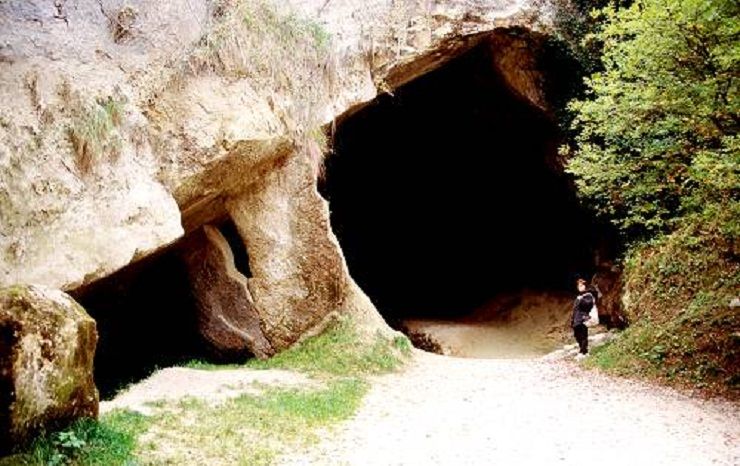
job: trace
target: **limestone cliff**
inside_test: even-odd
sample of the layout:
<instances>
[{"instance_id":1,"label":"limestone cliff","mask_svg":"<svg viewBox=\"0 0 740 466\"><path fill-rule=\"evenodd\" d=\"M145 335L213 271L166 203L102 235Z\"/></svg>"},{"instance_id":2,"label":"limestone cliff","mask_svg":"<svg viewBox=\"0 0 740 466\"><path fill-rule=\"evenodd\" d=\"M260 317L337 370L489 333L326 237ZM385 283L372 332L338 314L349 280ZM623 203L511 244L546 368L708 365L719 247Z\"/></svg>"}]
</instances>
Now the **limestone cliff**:
<instances>
[{"instance_id":1,"label":"limestone cliff","mask_svg":"<svg viewBox=\"0 0 740 466\"><path fill-rule=\"evenodd\" d=\"M378 95L425 73L480 42L489 32L506 27L537 28L547 10L541 2L486 0L293 0L286 2L231 0L127 0L33 1L9 0L0 3L0 170L0 284L33 283L69 290L99 279L209 223L229 217L234 221L250 255L249 289L268 341L276 350L289 345L331 313L351 309L374 322L381 322L369 301L353 283L329 224L327 204L316 191L316 179L325 147L324 130ZM530 75L525 71L505 74L506 80L535 104L543 104ZM505 66L517 57L517 40L491 43L512 49L495 66Z\"/></svg>"}]
</instances>

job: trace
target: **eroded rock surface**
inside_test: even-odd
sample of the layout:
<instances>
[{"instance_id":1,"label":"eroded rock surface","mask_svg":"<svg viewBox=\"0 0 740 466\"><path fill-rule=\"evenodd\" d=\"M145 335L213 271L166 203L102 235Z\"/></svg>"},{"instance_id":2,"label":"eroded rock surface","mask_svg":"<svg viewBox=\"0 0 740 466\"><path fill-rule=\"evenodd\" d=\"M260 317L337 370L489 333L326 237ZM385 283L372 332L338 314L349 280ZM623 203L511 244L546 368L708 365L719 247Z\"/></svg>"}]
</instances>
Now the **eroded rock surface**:
<instances>
[{"instance_id":1,"label":"eroded rock surface","mask_svg":"<svg viewBox=\"0 0 740 466\"><path fill-rule=\"evenodd\" d=\"M524 0L387 1L317 0L215 2L204 0L150 1L87 0L55 4L35 0L0 2L0 129L0 285L34 282L66 290L77 289L169 244L188 232L231 213L247 246L254 275L249 284L267 338L275 350L287 346L336 312L353 312L381 326L372 304L352 281L328 222L327 206L315 188L321 153L311 143L322 139L322 125L351 114L376 97L439 66L481 42L492 31L510 27L537 28L543 7ZM315 46L299 50L282 42L297 34ZM261 14L270 21L243 21ZM263 54L255 67L250 54ZM528 75L514 80L529 86Z\"/></svg>"},{"instance_id":2,"label":"eroded rock surface","mask_svg":"<svg viewBox=\"0 0 740 466\"><path fill-rule=\"evenodd\" d=\"M286 348L306 331L321 321L326 314L341 307L348 287L348 273L338 245L329 225L329 212L326 204L317 191L312 169L306 157L293 156L262 178L241 196L227 201L227 207L249 251L252 274L250 285L257 306L260 311L269 340L277 348Z\"/></svg>"}]
</instances>

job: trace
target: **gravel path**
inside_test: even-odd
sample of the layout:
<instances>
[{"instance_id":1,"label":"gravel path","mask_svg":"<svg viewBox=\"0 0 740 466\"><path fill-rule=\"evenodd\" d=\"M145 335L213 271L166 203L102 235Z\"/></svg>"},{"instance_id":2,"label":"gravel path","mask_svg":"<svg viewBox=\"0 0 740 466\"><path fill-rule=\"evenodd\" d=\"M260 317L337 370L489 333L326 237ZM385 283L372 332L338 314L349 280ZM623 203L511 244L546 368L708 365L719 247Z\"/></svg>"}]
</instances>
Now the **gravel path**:
<instances>
[{"instance_id":1,"label":"gravel path","mask_svg":"<svg viewBox=\"0 0 740 466\"><path fill-rule=\"evenodd\" d=\"M698 400L669 389L605 376L595 371L583 370L571 361L471 359L450 358L417 351L412 366L403 372L377 378L361 409L354 418L325 435L325 439L309 453L282 458L281 464L419 465L652 465L740 465L740 406L729 402Z\"/></svg>"}]
</instances>

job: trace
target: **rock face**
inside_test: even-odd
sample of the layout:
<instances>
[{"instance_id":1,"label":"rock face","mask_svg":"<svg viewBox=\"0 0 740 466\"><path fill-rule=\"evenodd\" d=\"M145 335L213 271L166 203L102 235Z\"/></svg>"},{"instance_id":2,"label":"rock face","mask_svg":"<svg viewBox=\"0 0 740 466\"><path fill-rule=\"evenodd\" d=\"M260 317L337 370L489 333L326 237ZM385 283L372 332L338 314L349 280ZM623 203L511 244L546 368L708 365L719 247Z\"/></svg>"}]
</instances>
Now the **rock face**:
<instances>
[{"instance_id":1,"label":"rock face","mask_svg":"<svg viewBox=\"0 0 740 466\"><path fill-rule=\"evenodd\" d=\"M55 6L42 1L0 3L0 97L4 104L0 113L0 284L37 283L57 288L70 289L116 270L138 257L172 241L182 234L178 207L173 197L156 178L158 163L147 136L148 125L139 96L153 83L140 74L144 65L163 62L160 52L125 49L117 53L109 19L96 1ZM160 20L147 14L156 13L176 15L167 5L156 9L153 1L148 11L140 10L138 26ZM190 16L170 27L170 32L177 30L181 40L197 40L197 30L189 29ZM174 42L172 37L158 41L164 49L173 52ZM142 79L136 86L125 83L132 75L141 75Z\"/></svg>"},{"instance_id":2,"label":"rock face","mask_svg":"<svg viewBox=\"0 0 740 466\"><path fill-rule=\"evenodd\" d=\"M231 214L248 249L253 277L247 281L267 340L275 350L286 347L336 312L350 312L383 326L372 305L350 278L341 251L329 227L327 203L316 193L324 125L352 113L374 98L431 70L476 45L493 31L516 26L527 29L539 27L542 4L535 8L526 0L452 0L443 2L371 0L212 1L88 0L72 2L0 1L0 161L0 285L32 282L70 291L98 279L208 223ZM526 75L508 74L512 87L531 78ZM233 347L233 334L221 333L224 347ZM536 100L539 96L522 88L524 96Z\"/></svg>"},{"instance_id":3,"label":"rock face","mask_svg":"<svg viewBox=\"0 0 740 466\"><path fill-rule=\"evenodd\" d=\"M93 361L97 339L96 324L74 300L62 292L37 286L7 288L0 290L0 454L7 453L12 447L23 443L43 429L59 427L79 417L96 417L98 412L98 393L93 380Z\"/></svg>"},{"instance_id":4,"label":"rock face","mask_svg":"<svg viewBox=\"0 0 740 466\"><path fill-rule=\"evenodd\" d=\"M549 105L543 91L544 89L543 76L537 61L536 51L541 48L542 37L533 35L516 35L496 33L490 35L488 45L492 49L493 65L497 72L502 78L506 86L521 98L545 112L549 111Z\"/></svg>"},{"instance_id":5,"label":"rock face","mask_svg":"<svg viewBox=\"0 0 740 466\"><path fill-rule=\"evenodd\" d=\"M608 329L615 328L624 329L628 323L626 319L622 302L623 288L622 275L621 270L613 266L607 264L600 267L592 279L593 284L597 286L602 295L598 306L601 323L607 326Z\"/></svg>"},{"instance_id":6,"label":"rock face","mask_svg":"<svg viewBox=\"0 0 740 466\"><path fill-rule=\"evenodd\" d=\"M248 297L234 301L228 295L217 298L220 304L210 303L220 286L213 283L213 273L207 263L211 261L196 253L188 258L192 283L201 309L211 309L201 313L208 316L228 314L234 319L247 308L258 317L266 340L266 348L248 347L257 356L271 354L274 349L285 349L306 333L323 324L328 314L338 312L351 312L363 321L380 324L379 319L368 318L368 312L360 308L364 306L372 308L372 304L358 297L358 290L353 286L341 251L329 223L329 213L326 202L317 191L314 166L310 157L302 152L312 149L294 149L268 166L255 181L242 191L219 197L215 204L207 203L209 213L225 211L233 221L248 251L251 277L244 279L248 287ZM205 331L207 338L217 346L231 345L224 342L218 344L214 338L222 338L224 334ZM206 227L212 249L214 238L218 233ZM242 314L242 320L252 322L251 317ZM209 268L208 273L198 269L203 267ZM238 308L228 310L229 304ZM209 278L195 278L194 274Z\"/></svg>"},{"instance_id":7,"label":"rock face","mask_svg":"<svg viewBox=\"0 0 740 466\"><path fill-rule=\"evenodd\" d=\"M261 320L247 285L247 278L236 269L233 254L227 241L216 228L206 225L194 240L195 244L190 247L185 259L188 265L188 272L199 313L198 321L200 333L218 354L225 357L241 357L252 354L260 358L265 358L273 354L274 350L263 334L260 324Z\"/></svg>"}]
</instances>

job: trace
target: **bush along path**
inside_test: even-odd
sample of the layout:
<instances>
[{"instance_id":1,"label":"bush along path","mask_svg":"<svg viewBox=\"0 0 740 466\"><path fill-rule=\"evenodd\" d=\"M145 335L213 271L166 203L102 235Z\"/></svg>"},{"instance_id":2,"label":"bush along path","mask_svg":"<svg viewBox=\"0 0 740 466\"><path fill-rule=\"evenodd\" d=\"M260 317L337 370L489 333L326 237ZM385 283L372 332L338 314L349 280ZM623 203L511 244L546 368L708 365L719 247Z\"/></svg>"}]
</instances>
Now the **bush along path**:
<instances>
[{"instance_id":1,"label":"bush along path","mask_svg":"<svg viewBox=\"0 0 740 466\"><path fill-rule=\"evenodd\" d=\"M703 388L740 399L740 314L737 303L740 286L740 149L740 81L736 78L740 62L738 47L740 3L733 0L638 0L613 3L589 16L598 24L585 41L600 48L597 70L586 81L582 96L568 104L574 137L562 152L568 155L567 171L572 174L583 202L618 229L625 247L623 265L625 313L632 325L619 342L606 348L596 359L599 366L619 374L654 377L671 384Z\"/></svg>"}]
</instances>

